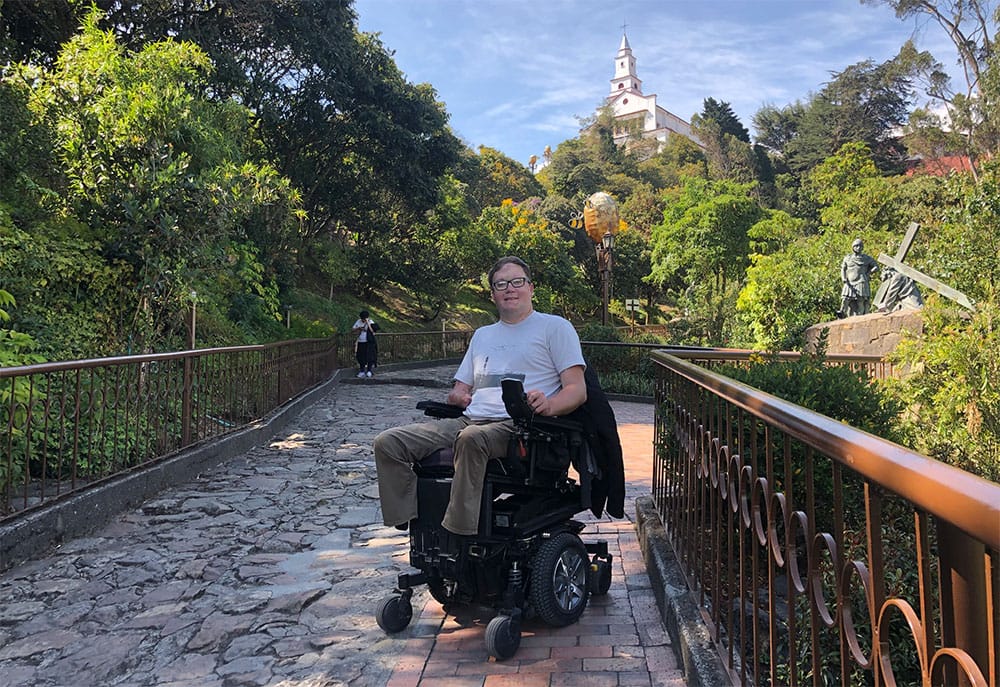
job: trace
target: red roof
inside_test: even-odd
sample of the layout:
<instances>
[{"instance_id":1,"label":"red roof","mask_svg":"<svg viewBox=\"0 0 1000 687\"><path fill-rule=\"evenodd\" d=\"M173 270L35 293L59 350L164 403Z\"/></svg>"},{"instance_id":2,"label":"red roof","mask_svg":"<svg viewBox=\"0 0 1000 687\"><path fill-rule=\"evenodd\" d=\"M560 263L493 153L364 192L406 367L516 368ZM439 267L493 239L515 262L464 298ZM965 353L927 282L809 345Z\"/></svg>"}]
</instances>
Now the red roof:
<instances>
[{"instance_id":1,"label":"red roof","mask_svg":"<svg viewBox=\"0 0 1000 687\"><path fill-rule=\"evenodd\" d=\"M911 160L906 172L907 177L917 174L925 174L937 176L945 176L953 171L968 172L972 170L972 165L968 156L962 155L952 155L928 159L919 159Z\"/></svg>"}]
</instances>

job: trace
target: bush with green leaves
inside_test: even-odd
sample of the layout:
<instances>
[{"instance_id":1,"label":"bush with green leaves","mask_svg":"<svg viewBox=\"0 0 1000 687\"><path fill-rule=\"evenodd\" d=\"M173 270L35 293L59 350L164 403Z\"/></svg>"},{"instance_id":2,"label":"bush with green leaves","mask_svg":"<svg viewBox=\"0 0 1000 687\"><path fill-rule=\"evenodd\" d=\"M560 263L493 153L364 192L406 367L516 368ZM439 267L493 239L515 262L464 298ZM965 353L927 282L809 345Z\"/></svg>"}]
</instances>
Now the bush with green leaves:
<instances>
[{"instance_id":1,"label":"bush with green leaves","mask_svg":"<svg viewBox=\"0 0 1000 687\"><path fill-rule=\"evenodd\" d=\"M822 343L817 353L804 352L797 360L782 360L773 354L753 357L747 366L729 365L718 368L720 373L788 401L882 437L890 438L894 436L895 419L900 409L898 401L871 384L864 373L842 365L827 365L825 347Z\"/></svg>"},{"instance_id":2,"label":"bush with green leaves","mask_svg":"<svg viewBox=\"0 0 1000 687\"><path fill-rule=\"evenodd\" d=\"M915 450L1000 484L1000 386L1000 299L994 295L976 304L976 312L965 314L933 298L923 310L924 331L921 335L908 337L901 342L891 357L895 365L906 371L901 378L886 381L887 385L907 407L899 422L904 442Z\"/></svg>"}]
</instances>

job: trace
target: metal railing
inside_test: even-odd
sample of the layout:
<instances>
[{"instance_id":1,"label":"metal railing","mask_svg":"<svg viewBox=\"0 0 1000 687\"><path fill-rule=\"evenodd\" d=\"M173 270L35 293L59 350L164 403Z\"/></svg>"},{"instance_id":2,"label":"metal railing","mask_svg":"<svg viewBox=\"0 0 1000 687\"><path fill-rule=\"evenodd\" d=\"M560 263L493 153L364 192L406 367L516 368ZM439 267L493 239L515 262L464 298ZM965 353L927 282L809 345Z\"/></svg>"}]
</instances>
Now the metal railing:
<instances>
[{"instance_id":1,"label":"metal railing","mask_svg":"<svg viewBox=\"0 0 1000 687\"><path fill-rule=\"evenodd\" d=\"M588 360L627 347L627 362L611 363L656 377L656 448L653 495L732 676L742 684L964 684L997 686L998 550L1000 546L1000 487L824 417L779 400L680 359L681 355L712 365L758 356L748 351L648 351L656 346L585 342ZM329 339L58 363L0 369L0 521L121 473L141 468L185 448L255 423L292 397L328 379L338 367L353 367L353 335ZM379 334L380 364L460 357L469 343L470 331ZM893 373L874 358L830 355L826 363L859 366L874 378Z\"/></svg>"},{"instance_id":2,"label":"metal railing","mask_svg":"<svg viewBox=\"0 0 1000 687\"><path fill-rule=\"evenodd\" d=\"M117 474L138 469L176 451L235 430L262 417L301 392L328 378L337 367L335 340L302 340L261 345L49 363L0 369L0 521Z\"/></svg>"},{"instance_id":3,"label":"metal railing","mask_svg":"<svg viewBox=\"0 0 1000 687\"><path fill-rule=\"evenodd\" d=\"M652 494L676 553L734 683L745 685L997 685L1000 576L1000 486L727 378L663 350L651 355L656 368L656 453ZM714 356L690 353L691 358L716 360Z\"/></svg>"},{"instance_id":4,"label":"metal railing","mask_svg":"<svg viewBox=\"0 0 1000 687\"><path fill-rule=\"evenodd\" d=\"M325 339L287 341L270 344L49 363L0 369L0 523L118 474L138 469L200 442L232 432L257 421L293 397L330 378L338 368L354 366L354 335L347 334ZM378 334L380 364L461 357L473 332L459 331Z\"/></svg>"},{"instance_id":5,"label":"metal railing","mask_svg":"<svg viewBox=\"0 0 1000 687\"><path fill-rule=\"evenodd\" d=\"M797 351L786 351L767 353L741 349L727 349L715 348L698 350L692 348L672 347L665 350L678 352L681 357L709 369L714 369L722 365L733 364L748 364L752 361L769 360L787 361L798 360L804 354ZM823 365L828 366L846 366L852 370L860 372L870 379L886 379L896 375L897 371L893 363L877 355L843 354L828 353L823 355Z\"/></svg>"},{"instance_id":6,"label":"metal railing","mask_svg":"<svg viewBox=\"0 0 1000 687\"><path fill-rule=\"evenodd\" d=\"M376 338L378 349L378 361L380 365L461 357L464 353L472 336L473 330L444 330L433 332L377 333ZM339 336L338 357L344 367L348 367L355 363L354 349L356 337L349 335Z\"/></svg>"}]
</instances>

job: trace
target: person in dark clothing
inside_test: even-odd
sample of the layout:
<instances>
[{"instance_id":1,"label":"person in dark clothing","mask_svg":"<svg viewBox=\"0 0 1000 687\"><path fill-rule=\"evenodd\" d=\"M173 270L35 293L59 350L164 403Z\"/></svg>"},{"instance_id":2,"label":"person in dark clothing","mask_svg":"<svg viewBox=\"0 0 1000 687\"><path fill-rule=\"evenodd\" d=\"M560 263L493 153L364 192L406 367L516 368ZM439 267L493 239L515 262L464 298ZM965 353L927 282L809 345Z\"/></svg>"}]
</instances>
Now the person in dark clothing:
<instances>
[{"instance_id":1,"label":"person in dark clothing","mask_svg":"<svg viewBox=\"0 0 1000 687\"><path fill-rule=\"evenodd\" d=\"M359 318L352 327L352 331L358 334L356 345L356 357L359 367L358 378L372 377L374 369L377 365L377 344L375 340L375 334L378 330L378 326L371 318L368 310L362 310L359 314Z\"/></svg>"}]
</instances>

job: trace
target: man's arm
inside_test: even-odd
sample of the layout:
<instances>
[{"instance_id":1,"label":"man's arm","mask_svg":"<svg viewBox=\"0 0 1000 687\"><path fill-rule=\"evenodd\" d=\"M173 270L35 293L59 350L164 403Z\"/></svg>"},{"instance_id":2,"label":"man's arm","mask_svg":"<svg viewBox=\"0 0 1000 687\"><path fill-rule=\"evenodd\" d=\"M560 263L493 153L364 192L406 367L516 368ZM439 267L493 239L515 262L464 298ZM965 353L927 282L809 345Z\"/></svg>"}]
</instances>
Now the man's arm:
<instances>
[{"instance_id":1,"label":"man's arm","mask_svg":"<svg viewBox=\"0 0 1000 687\"><path fill-rule=\"evenodd\" d=\"M462 382L456 380L452 389L447 396L447 403L465 408L471 403L473 387Z\"/></svg>"},{"instance_id":2,"label":"man's arm","mask_svg":"<svg viewBox=\"0 0 1000 687\"><path fill-rule=\"evenodd\" d=\"M586 385L583 366L577 365L569 368L560 373L560 380L562 388L549 399L541 390L531 390L526 393L528 403L535 413L545 416L560 416L568 414L584 403L587 399Z\"/></svg>"}]
</instances>

